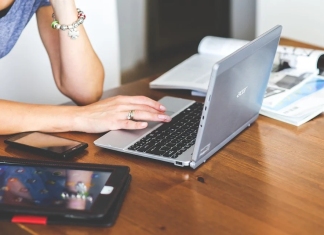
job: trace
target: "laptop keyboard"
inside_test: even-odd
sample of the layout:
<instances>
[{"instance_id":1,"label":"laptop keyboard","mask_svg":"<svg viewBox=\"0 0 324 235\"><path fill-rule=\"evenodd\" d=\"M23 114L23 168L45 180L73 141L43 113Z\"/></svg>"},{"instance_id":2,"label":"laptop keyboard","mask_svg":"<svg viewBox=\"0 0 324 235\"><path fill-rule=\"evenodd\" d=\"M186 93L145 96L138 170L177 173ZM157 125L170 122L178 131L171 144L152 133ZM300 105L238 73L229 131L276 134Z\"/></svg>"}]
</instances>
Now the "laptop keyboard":
<instances>
[{"instance_id":1,"label":"laptop keyboard","mask_svg":"<svg viewBox=\"0 0 324 235\"><path fill-rule=\"evenodd\" d=\"M176 158L184 152L193 145L195 144L195 142L199 125L203 108L203 103L196 102L180 113L172 118L171 122L162 125L144 137L128 148L130 150L147 153L170 158Z\"/></svg>"}]
</instances>

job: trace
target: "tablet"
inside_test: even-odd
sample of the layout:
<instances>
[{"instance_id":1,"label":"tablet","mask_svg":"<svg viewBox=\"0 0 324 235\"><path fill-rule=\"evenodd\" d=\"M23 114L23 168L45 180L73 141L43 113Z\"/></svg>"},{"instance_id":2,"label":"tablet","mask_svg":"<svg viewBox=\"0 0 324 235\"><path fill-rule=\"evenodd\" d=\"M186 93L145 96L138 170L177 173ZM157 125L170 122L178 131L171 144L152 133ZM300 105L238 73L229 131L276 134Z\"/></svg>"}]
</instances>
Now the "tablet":
<instances>
[{"instance_id":1,"label":"tablet","mask_svg":"<svg viewBox=\"0 0 324 235\"><path fill-rule=\"evenodd\" d=\"M26 160L22 159L0 156L0 213L5 212L9 212L17 214L26 214L50 216L62 216L66 218L78 218L82 219L103 217L113 205L129 176L129 167L125 166L118 166L80 163L68 163Z\"/></svg>"}]
</instances>

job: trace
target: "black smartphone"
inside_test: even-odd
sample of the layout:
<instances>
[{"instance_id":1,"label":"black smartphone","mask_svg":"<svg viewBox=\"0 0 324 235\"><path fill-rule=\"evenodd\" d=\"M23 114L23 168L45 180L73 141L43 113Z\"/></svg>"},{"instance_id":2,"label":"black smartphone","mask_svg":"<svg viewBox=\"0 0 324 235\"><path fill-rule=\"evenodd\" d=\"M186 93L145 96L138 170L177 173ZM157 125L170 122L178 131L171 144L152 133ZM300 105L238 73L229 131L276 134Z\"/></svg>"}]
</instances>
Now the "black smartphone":
<instances>
[{"instance_id":1,"label":"black smartphone","mask_svg":"<svg viewBox=\"0 0 324 235\"><path fill-rule=\"evenodd\" d=\"M28 132L24 133L20 133L4 141L6 143L13 146L35 151L42 153L47 156L58 158L68 158L83 150L88 147L88 144L83 142L56 136L55 135L39 132Z\"/></svg>"},{"instance_id":2,"label":"black smartphone","mask_svg":"<svg viewBox=\"0 0 324 235\"><path fill-rule=\"evenodd\" d=\"M129 175L129 167L125 166L116 166L110 165L61 162L39 161L0 156L0 213L13 213L17 215L58 216L65 218L90 219L100 218L104 216L115 203Z\"/></svg>"}]
</instances>

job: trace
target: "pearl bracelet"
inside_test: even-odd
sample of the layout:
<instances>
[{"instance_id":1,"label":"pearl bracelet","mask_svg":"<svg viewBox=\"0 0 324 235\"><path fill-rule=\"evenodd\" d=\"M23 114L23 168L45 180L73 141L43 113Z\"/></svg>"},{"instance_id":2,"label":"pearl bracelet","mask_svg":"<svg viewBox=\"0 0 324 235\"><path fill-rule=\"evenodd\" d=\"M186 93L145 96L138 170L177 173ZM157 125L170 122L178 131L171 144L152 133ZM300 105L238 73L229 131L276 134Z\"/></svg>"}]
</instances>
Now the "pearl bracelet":
<instances>
[{"instance_id":1,"label":"pearl bracelet","mask_svg":"<svg viewBox=\"0 0 324 235\"><path fill-rule=\"evenodd\" d=\"M77 39L79 36L79 32L76 28L83 23L86 18L86 16L78 7L77 9L78 15L78 19L70 25L61 25L58 20L56 20L54 12L52 15L53 21L51 25L52 28L54 29L61 30L66 31L64 30L69 30L68 35L71 39Z\"/></svg>"}]
</instances>

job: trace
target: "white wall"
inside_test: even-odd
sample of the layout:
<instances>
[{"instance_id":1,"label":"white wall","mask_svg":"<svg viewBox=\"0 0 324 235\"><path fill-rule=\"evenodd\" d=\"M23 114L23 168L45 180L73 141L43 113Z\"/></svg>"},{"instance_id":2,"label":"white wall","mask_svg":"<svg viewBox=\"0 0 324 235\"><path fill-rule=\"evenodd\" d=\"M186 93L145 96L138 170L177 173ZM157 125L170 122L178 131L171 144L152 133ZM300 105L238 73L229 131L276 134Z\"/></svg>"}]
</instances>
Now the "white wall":
<instances>
[{"instance_id":1,"label":"white wall","mask_svg":"<svg viewBox=\"0 0 324 235\"><path fill-rule=\"evenodd\" d=\"M145 62L146 58L146 18L146 0L117 0L118 16L119 26L120 40L121 70L124 71L131 69L139 63Z\"/></svg>"},{"instance_id":2,"label":"white wall","mask_svg":"<svg viewBox=\"0 0 324 235\"><path fill-rule=\"evenodd\" d=\"M42 44L37 29L35 16L30 22L12 51L5 57L0 60L0 98L31 103L54 104L58 104L70 100L61 94L56 87L53 78L48 57ZM95 50L102 61L105 69L105 89L118 86L120 82L119 37L117 20L117 8L115 0L104 0L96 1L96 4L87 0L76 0L77 7L83 10L87 17L84 23L89 37Z\"/></svg>"},{"instance_id":3,"label":"white wall","mask_svg":"<svg viewBox=\"0 0 324 235\"><path fill-rule=\"evenodd\" d=\"M282 37L284 37L319 46L324 47L324 19L323 14L324 4L324 0L257 0L257 17L256 32L258 33L266 30L277 24L281 24L283 26Z\"/></svg>"}]
</instances>

